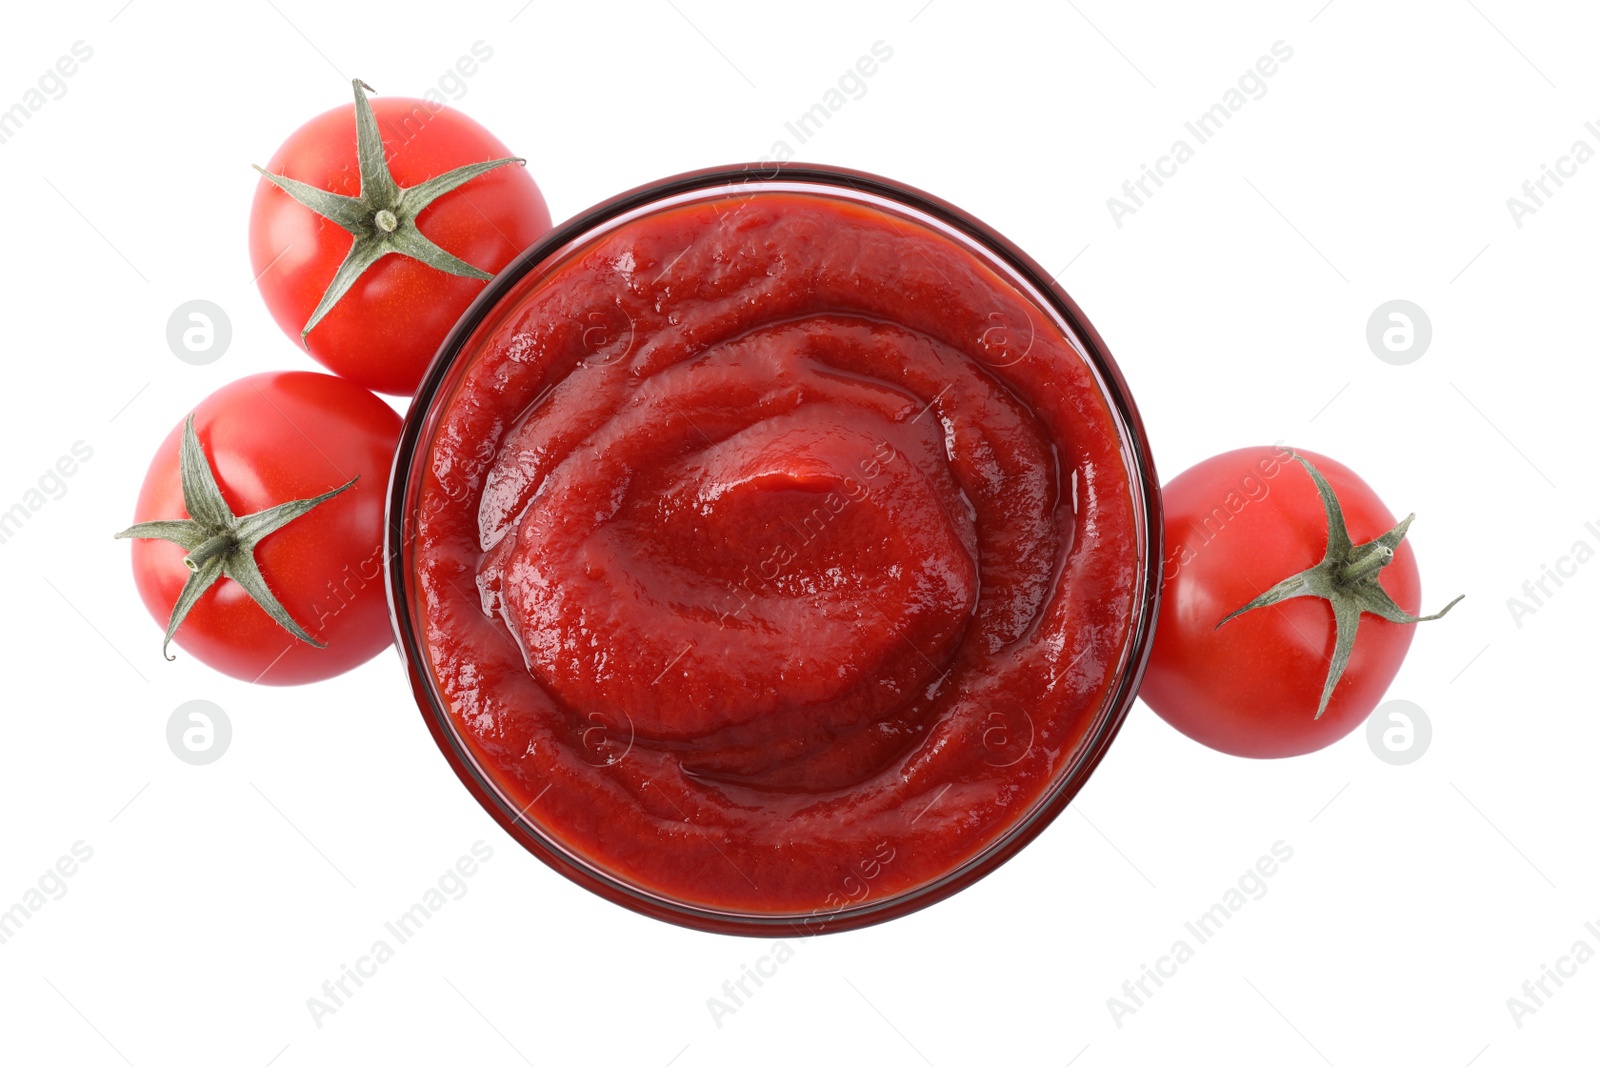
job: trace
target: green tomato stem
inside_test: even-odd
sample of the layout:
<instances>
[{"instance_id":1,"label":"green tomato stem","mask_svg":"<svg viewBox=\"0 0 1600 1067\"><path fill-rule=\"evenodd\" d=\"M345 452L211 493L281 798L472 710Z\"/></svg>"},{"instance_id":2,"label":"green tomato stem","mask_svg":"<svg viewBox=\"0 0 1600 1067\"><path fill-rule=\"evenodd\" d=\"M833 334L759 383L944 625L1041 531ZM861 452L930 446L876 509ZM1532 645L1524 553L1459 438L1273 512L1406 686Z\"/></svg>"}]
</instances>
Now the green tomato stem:
<instances>
[{"instance_id":1,"label":"green tomato stem","mask_svg":"<svg viewBox=\"0 0 1600 1067\"><path fill-rule=\"evenodd\" d=\"M1372 614L1394 623L1409 624L1441 618L1462 598L1458 597L1433 616L1416 616L1399 607L1378 582L1381 570L1393 561L1396 547L1401 543L1414 517L1409 516L1380 537L1360 545L1353 544L1346 527L1341 506L1330 484L1306 458L1290 450L1289 454L1306 470L1316 487L1324 509L1328 532L1326 553L1322 561L1281 581L1217 623L1217 628L1247 612L1299 597L1315 597L1328 601L1335 621L1335 643L1315 717L1321 719L1353 652L1361 615Z\"/></svg>"},{"instance_id":2,"label":"green tomato stem","mask_svg":"<svg viewBox=\"0 0 1600 1067\"><path fill-rule=\"evenodd\" d=\"M184 563L191 572L198 572L209 559L218 556L226 556L234 551L238 546L238 540L230 528L208 538L184 557Z\"/></svg>"},{"instance_id":3,"label":"green tomato stem","mask_svg":"<svg viewBox=\"0 0 1600 1067\"><path fill-rule=\"evenodd\" d=\"M1335 576L1335 581L1342 586L1349 586L1375 574L1390 563L1394 557L1394 551L1385 544L1373 542L1354 551L1349 562L1340 567Z\"/></svg>"},{"instance_id":4,"label":"green tomato stem","mask_svg":"<svg viewBox=\"0 0 1600 1067\"><path fill-rule=\"evenodd\" d=\"M157 539L175 543L188 551L183 560L189 574L169 616L162 655L192 608L217 581L233 580L270 617L294 637L318 648L326 646L298 624L270 589L254 555L262 540L352 487L357 479L315 497L288 501L251 514L236 517L225 500L199 439L192 412L184 422L180 446L179 467L187 518L142 522L118 533L116 538Z\"/></svg>"}]
</instances>

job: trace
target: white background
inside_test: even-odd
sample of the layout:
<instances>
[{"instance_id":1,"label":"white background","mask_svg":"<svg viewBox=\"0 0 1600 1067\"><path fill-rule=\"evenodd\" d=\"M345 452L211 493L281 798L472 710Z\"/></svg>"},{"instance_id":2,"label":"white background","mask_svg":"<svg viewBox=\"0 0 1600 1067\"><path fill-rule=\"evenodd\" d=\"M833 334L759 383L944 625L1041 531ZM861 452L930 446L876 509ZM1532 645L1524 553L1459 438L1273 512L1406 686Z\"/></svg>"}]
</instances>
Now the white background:
<instances>
[{"instance_id":1,"label":"white background","mask_svg":"<svg viewBox=\"0 0 1600 1067\"><path fill-rule=\"evenodd\" d=\"M0 952L0 1059L83 1064L537 1063L698 1064L1483 1064L1593 1062L1600 962L1586 964L1518 1027L1505 1002L1600 924L1600 868L1594 849L1596 710L1592 685L1599 564L1587 564L1519 628L1505 602L1581 539L1600 547L1594 463L1596 235L1600 161L1582 168L1519 229L1505 202L1600 119L1592 7L1482 0L1030 5L952 0L761 5L728 2L359 4L99 2L13 7L0 42L0 109L16 102L79 39L94 55L0 151L7 347L0 509L11 506L79 439L94 456L0 552L8 724L0 757L0 909L18 901L80 839L94 855ZM1059 276L1108 340L1140 403L1165 478L1216 451L1282 439L1347 461L1413 526L1428 610L1465 591L1451 618L1422 627L1391 694L1425 708L1435 735L1423 759L1399 768L1378 760L1360 731L1317 755L1276 763L1226 758L1185 740L1140 704L1080 800L1020 857L957 898L881 927L802 943L752 1000L716 1026L706 1002L772 945L675 929L600 901L521 852L470 799L433 746L393 652L334 682L297 690L253 688L159 653L159 629L134 594L122 528L154 445L206 393L247 372L312 365L270 321L252 285L244 237L254 173L298 122L347 100L353 74L390 93L421 95L480 40L494 50L457 103L526 157L558 220L633 185L683 170L760 158L785 138L798 157L881 172L949 199L999 228ZM316 1026L306 1004L480 838L494 858L343 1007ZM1105 204L1280 39L1294 56L1143 208L1116 226ZM1280 839L1294 852L1255 899L1119 1027L1107 1005ZM194 297L216 301L232 318L232 348L207 368L180 363L163 336L171 310ZM174 759L163 734L173 708L196 697L219 703L234 723L231 749L205 768ZM1381 363L1364 341L1367 316L1391 298L1414 300L1432 317L1433 345L1410 366ZM881 39L893 56L807 145L784 130Z\"/></svg>"}]
</instances>

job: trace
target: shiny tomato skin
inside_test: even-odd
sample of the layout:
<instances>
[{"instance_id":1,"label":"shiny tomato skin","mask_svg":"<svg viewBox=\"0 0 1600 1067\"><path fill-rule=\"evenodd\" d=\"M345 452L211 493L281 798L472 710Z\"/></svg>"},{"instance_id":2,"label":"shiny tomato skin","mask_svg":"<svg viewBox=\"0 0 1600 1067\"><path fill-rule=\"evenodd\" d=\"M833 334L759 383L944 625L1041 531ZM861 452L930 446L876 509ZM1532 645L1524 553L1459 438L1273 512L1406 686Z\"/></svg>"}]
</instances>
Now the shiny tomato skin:
<instances>
[{"instance_id":1,"label":"shiny tomato skin","mask_svg":"<svg viewBox=\"0 0 1600 1067\"><path fill-rule=\"evenodd\" d=\"M1327 551L1327 522L1315 486L1306 470L1276 446L1239 449L1207 459L1174 478L1163 490L1166 553L1160 614L1152 654L1141 688L1143 701L1181 732L1215 749L1241 756L1272 758L1309 753L1337 741L1363 722L1393 681L1412 639L1414 627L1363 614L1350 660L1321 719L1314 717L1336 641L1332 606L1320 598L1302 597L1247 612L1217 629L1218 621L1282 579L1320 562ZM1297 450L1323 474L1338 495L1352 541L1359 545L1391 529L1397 521L1370 487L1348 467L1317 453ZM1399 606L1415 615L1420 605L1420 576L1411 546L1403 541L1379 582Z\"/></svg>"},{"instance_id":2,"label":"shiny tomato skin","mask_svg":"<svg viewBox=\"0 0 1600 1067\"><path fill-rule=\"evenodd\" d=\"M222 578L201 597L177 631L173 644L225 675L263 684L295 685L332 677L363 663L393 643L382 573L385 488L402 418L374 394L340 378L313 372L268 372L240 379L213 393L194 409L196 432L224 498L235 515L250 514L286 501L317 496L359 475L357 484L268 536L257 548L256 559L268 586L292 616L308 632L328 646L319 650L280 627L231 580ZM149 612L163 629L188 575L181 546L163 540L143 539L132 541L135 582ZM178 469L182 422L161 443L150 465L135 509L135 522L187 517Z\"/></svg>"},{"instance_id":3,"label":"shiny tomato skin","mask_svg":"<svg viewBox=\"0 0 1600 1067\"><path fill-rule=\"evenodd\" d=\"M311 355L329 370L376 392L411 396L448 331L486 282L450 275L402 255L389 254L369 268L305 339ZM248 243L257 284L277 324L300 346L302 331L352 244L351 235L261 178L251 210ZM417 227L440 247L480 269L495 273L551 227L546 201L524 165L508 163L438 198L418 216ZM393 179L407 188L460 166L516 155L477 122L458 111L419 99L375 96L371 100ZM314 117L291 134L266 165L267 170L341 195L356 196L360 191L353 102Z\"/></svg>"}]
</instances>

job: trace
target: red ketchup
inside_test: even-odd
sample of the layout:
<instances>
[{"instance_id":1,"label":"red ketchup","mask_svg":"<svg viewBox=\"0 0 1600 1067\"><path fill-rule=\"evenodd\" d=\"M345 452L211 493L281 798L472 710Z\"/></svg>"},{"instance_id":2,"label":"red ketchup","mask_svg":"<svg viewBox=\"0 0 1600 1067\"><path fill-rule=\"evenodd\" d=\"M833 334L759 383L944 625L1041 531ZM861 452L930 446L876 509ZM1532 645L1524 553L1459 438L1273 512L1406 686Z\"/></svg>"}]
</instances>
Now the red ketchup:
<instances>
[{"instance_id":1,"label":"red ketchup","mask_svg":"<svg viewBox=\"0 0 1600 1067\"><path fill-rule=\"evenodd\" d=\"M457 733L496 789L546 836L609 877L689 906L760 915L820 915L904 893L944 878L1022 822L1080 752L1127 652L1140 570L1134 497L1114 418L1094 373L1045 314L965 245L925 224L835 195L774 191L672 206L628 220L518 284L458 357L469 363L441 406L418 495L415 600L427 660Z\"/></svg>"}]
</instances>

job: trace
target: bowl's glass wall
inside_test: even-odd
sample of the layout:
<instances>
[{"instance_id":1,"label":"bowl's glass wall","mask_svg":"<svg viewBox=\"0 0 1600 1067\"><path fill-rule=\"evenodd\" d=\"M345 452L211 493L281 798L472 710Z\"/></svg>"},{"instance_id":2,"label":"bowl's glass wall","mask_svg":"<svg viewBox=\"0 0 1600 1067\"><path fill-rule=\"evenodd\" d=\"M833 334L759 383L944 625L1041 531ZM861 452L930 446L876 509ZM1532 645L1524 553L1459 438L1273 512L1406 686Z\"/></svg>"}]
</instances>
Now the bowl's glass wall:
<instances>
[{"instance_id":1,"label":"bowl's glass wall","mask_svg":"<svg viewBox=\"0 0 1600 1067\"><path fill-rule=\"evenodd\" d=\"M1160 533L1159 488L1138 414L1118 369L1082 313L1039 267L1002 237L955 208L919 192L872 176L829 168L765 165L699 172L667 180L620 196L557 228L499 275L468 311L442 347L409 412L390 484L387 582L398 642L425 720L457 774L495 819L526 847L563 874L607 898L641 912L687 926L733 933L766 934L789 929L816 932L862 926L926 906L987 874L1039 833L1078 791L1109 745L1134 699L1153 631L1159 586ZM1113 684L1081 746L1027 813L981 852L944 877L912 891L820 914L743 914L684 904L619 879L549 837L495 785L495 771L480 765L457 733L431 670L420 628L411 547L420 483L439 414L454 393L478 341L492 333L524 292L602 235L635 218L687 201L794 191L843 198L919 223L960 243L1010 282L1059 330L1098 383L1120 433L1120 446L1135 506L1140 585L1132 599L1135 609Z\"/></svg>"}]
</instances>

